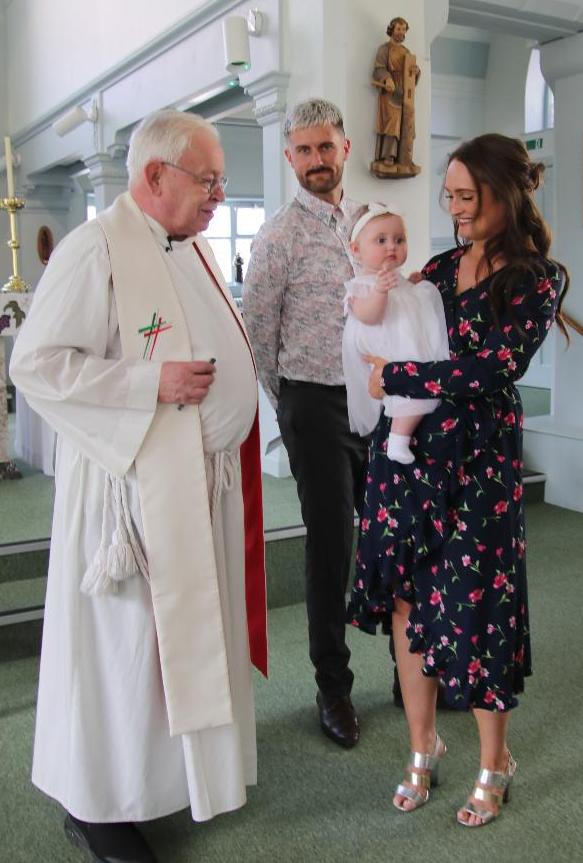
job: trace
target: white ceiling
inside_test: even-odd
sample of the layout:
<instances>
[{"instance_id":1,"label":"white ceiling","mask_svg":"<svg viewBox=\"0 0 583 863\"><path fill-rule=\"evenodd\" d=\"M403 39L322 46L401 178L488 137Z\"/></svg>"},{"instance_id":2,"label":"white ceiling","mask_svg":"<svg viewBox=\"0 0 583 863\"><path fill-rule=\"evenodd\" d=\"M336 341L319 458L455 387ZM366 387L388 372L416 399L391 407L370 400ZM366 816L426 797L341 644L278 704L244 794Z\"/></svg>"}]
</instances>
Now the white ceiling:
<instances>
[{"instance_id":1,"label":"white ceiling","mask_svg":"<svg viewBox=\"0 0 583 863\"><path fill-rule=\"evenodd\" d=\"M450 0L449 23L480 28L535 39L540 42L545 42L583 31L583 0L568 2L564 0L507 0L503 3L498 0Z\"/></svg>"}]
</instances>

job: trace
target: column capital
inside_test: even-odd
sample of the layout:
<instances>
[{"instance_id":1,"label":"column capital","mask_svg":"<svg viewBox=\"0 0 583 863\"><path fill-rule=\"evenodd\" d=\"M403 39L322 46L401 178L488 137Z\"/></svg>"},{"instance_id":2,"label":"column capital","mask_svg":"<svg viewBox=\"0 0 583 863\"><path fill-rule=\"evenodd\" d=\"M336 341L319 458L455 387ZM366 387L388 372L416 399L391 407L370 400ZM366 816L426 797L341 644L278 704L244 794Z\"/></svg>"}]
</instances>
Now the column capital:
<instances>
[{"instance_id":1,"label":"column capital","mask_svg":"<svg viewBox=\"0 0 583 863\"><path fill-rule=\"evenodd\" d=\"M551 87L559 79L570 77L583 73L583 32L572 35L540 46L541 70L546 81Z\"/></svg>"},{"instance_id":2,"label":"column capital","mask_svg":"<svg viewBox=\"0 0 583 863\"><path fill-rule=\"evenodd\" d=\"M114 158L107 152L98 152L86 157L84 161L89 171L89 180L95 194L95 200L97 211L101 211L113 203L116 197L127 190L128 177L125 162L125 148L114 146L108 149L114 153Z\"/></svg>"},{"instance_id":3,"label":"column capital","mask_svg":"<svg viewBox=\"0 0 583 863\"><path fill-rule=\"evenodd\" d=\"M263 126L279 122L286 109L287 92L290 78L289 73L274 72L263 76L244 87L246 94L252 97L254 101L254 114L259 125Z\"/></svg>"}]
</instances>

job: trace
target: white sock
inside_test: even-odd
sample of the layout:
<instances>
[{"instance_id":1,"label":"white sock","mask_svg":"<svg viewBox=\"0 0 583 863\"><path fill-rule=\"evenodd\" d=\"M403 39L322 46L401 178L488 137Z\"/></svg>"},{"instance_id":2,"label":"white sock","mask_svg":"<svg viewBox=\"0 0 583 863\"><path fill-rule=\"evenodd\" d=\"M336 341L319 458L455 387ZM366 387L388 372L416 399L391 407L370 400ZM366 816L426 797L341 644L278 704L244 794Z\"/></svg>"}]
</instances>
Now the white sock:
<instances>
[{"instance_id":1,"label":"white sock","mask_svg":"<svg viewBox=\"0 0 583 863\"><path fill-rule=\"evenodd\" d=\"M415 461L415 457L409 446L411 440L410 436L390 432L388 439L387 452L388 457L393 460L403 464L409 464Z\"/></svg>"}]
</instances>

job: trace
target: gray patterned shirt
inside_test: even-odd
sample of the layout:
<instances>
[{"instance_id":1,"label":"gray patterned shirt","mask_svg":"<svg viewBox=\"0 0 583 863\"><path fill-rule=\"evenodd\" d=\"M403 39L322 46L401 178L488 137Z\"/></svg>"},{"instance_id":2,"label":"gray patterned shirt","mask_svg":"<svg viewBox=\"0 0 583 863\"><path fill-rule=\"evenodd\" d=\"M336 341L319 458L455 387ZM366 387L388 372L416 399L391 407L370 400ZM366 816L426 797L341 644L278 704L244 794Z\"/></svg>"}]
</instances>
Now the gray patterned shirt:
<instances>
[{"instance_id":1,"label":"gray patterned shirt","mask_svg":"<svg viewBox=\"0 0 583 863\"><path fill-rule=\"evenodd\" d=\"M254 239L243 291L244 320L256 357L260 380L273 406L277 403L280 377L332 385L343 384L342 353L344 282L353 277L353 271L348 255L348 234L361 205L344 196L338 206L326 203L300 187L295 200L282 207L261 228Z\"/></svg>"}]
</instances>

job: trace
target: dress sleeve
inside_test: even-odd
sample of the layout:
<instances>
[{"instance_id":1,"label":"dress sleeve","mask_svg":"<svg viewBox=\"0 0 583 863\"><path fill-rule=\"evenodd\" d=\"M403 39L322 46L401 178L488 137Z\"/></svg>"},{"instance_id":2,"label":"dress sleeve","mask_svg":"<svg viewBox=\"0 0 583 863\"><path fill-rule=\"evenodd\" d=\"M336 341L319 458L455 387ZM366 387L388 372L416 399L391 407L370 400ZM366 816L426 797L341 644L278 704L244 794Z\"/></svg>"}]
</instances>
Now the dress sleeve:
<instances>
[{"instance_id":1,"label":"dress sleeve","mask_svg":"<svg viewBox=\"0 0 583 863\"><path fill-rule=\"evenodd\" d=\"M243 289L243 312L245 325L255 354L259 379L272 405L276 408L279 392L278 358L280 345L281 311L284 294L288 280L288 261L286 251L287 244L277 240L276 234L272 234L270 225L266 224L260 230L253 241L250 258Z\"/></svg>"},{"instance_id":2,"label":"dress sleeve","mask_svg":"<svg viewBox=\"0 0 583 863\"><path fill-rule=\"evenodd\" d=\"M467 353L452 356L449 360L423 363L416 362L388 363L383 369L383 386L387 394L418 398L450 397L455 400L495 392L516 381L524 375L532 358L542 343L555 317L562 284L562 276L556 267L552 267L540 278L525 278L523 285L512 295L511 304L514 315L506 314L501 316L498 326L492 325L481 343L476 332L476 348ZM459 336L468 339L471 344L474 331L472 318L461 315L456 322Z\"/></svg>"}]
</instances>

